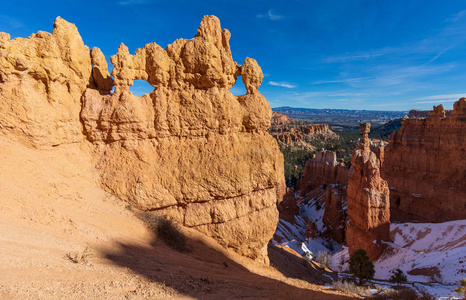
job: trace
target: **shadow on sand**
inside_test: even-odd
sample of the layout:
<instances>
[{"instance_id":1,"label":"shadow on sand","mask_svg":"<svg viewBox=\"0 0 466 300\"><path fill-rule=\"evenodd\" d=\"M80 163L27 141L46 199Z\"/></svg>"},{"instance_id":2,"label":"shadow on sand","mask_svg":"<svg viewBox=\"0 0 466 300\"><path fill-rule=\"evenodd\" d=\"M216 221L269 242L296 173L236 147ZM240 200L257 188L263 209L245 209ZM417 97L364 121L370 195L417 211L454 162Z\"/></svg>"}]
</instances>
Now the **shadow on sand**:
<instances>
[{"instance_id":1,"label":"shadow on sand","mask_svg":"<svg viewBox=\"0 0 466 300\"><path fill-rule=\"evenodd\" d=\"M111 252L104 253L105 257L120 266L128 268L152 281L162 283L178 291L184 295L200 299L323 299L351 299L347 297L310 290L293 286L272 278L262 276L251 272L241 265L235 262L220 252L213 249L203 242L192 238L188 238L188 244L192 251L188 253L182 253L172 250L159 240L155 239L148 245L119 244L118 248Z\"/></svg>"}]
</instances>

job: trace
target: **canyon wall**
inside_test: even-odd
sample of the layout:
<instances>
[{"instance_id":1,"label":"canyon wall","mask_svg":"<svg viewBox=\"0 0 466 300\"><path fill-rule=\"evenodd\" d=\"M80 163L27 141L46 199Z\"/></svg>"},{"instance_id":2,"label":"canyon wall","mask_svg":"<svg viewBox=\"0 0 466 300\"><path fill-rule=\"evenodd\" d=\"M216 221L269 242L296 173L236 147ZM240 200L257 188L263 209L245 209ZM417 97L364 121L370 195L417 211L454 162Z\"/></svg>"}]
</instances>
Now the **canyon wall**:
<instances>
[{"instance_id":1,"label":"canyon wall","mask_svg":"<svg viewBox=\"0 0 466 300\"><path fill-rule=\"evenodd\" d=\"M233 61L229 45L230 33L225 28L222 32L219 19L205 15L194 39L179 39L164 49L153 42L137 50L133 56L122 43L111 59L114 69L110 75L104 55L98 48L89 49L83 42L75 26L58 17L52 33L39 32L26 39L18 38L11 40L8 34L0 32L0 132L31 147L52 148L69 143L92 143L96 167L104 189L140 209L168 215L184 225L195 228L241 254L260 260L266 260L266 245L274 233L278 219L277 202L284 192L283 157L274 138L267 133L272 113L267 100L257 90L263 79L262 71L254 59L246 58L242 66ZM134 96L129 89L135 79L143 79L154 87L153 91L141 97ZM238 76L242 78L248 94L237 97L229 92Z\"/></svg>"},{"instance_id":2,"label":"canyon wall","mask_svg":"<svg viewBox=\"0 0 466 300\"><path fill-rule=\"evenodd\" d=\"M313 158L307 161L302 175L298 184L300 195L305 196L314 190L324 185L326 186L332 184L340 184L346 186L353 173L353 168L345 166L343 163L337 161L336 152L328 151L322 151L316 153Z\"/></svg>"},{"instance_id":3,"label":"canyon wall","mask_svg":"<svg viewBox=\"0 0 466 300\"><path fill-rule=\"evenodd\" d=\"M283 146L296 146L303 147L309 150L313 150L314 148L310 143L311 139L315 138L316 136L321 135L325 138L334 137L336 136L334 132L330 130L328 124L303 124L303 121L296 121L287 117L286 115L279 112L273 112L271 122L271 126L269 130L270 134Z\"/></svg>"},{"instance_id":4,"label":"canyon wall","mask_svg":"<svg viewBox=\"0 0 466 300\"><path fill-rule=\"evenodd\" d=\"M388 181L390 188L390 196L392 220L401 221L439 222L462 219L466 219L466 98L462 98L454 104L454 109L447 118L442 105L434 107L427 118L402 118L402 127L398 132L394 132L389 138L389 143L385 149L385 159L382 169L382 178Z\"/></svg>"},{"instance_id":5,"label":"canyon wall","mask_svg":"<svg viewBox=\"0 0 466 300\"><path fill-rule=\"evenodd\" d=\"M356 250L361 248L367 251L368 255L371 260L375 260L379 258L386 246L385 242L389 241L390 213L390 205L388 184L380 177L380 168L381 164L375 153L370 150L370 142L368 135L370 128L370 123L360 124L360 130L364 135L357 145L357 149L353 151L351 162L354 169L353 175L349 181L347 191L348 217L346 232L346 238L350 255Z\"/></svg>"},{"instance_id":6,"label":"canyon wall","mask_svg":"<svg viewBox=\"0 0 466 300\"><path fill-rule=\"evenodd\" d=\"M323 217L323 223L325 226L325 231L320 234L324 237L329 238L341 243L345 243L345 226L347 214L346 210L347 202L347 186L353 172L353 168L345 166L343 163L337 161L336 152L328 151L322 151L315 154L314 157L306 162L305 168L298 185L301 196L308 199L314 198L321 199L325 211Z\"/></svg>"}]
</instances>

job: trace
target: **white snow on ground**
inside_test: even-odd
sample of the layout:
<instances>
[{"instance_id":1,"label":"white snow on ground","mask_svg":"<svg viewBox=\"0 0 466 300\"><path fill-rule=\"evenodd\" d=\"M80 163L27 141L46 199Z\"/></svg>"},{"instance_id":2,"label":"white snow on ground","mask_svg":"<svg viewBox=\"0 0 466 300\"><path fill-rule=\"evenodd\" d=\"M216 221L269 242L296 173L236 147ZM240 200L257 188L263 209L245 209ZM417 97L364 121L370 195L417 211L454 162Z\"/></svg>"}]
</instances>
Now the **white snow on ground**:
<instances>
[{"instance_id":1,"label":"white snow on ground","mask_svg":"<svg viewBox=\"0 0 466 300\"><path fill-rule=\"evenodd\" d=\"M458 296L454 289L459 283L460 279L466 278L466 220L460 220L442 223L413 223L391 224L390 230L393 243L388 244L391 249L385 252L381 258L374 262L376 279L387 280L391 277L390 271L399 268L406 274L409 282L418 282L411 285L419 289L424 289L428 292L438 297ZM331 256L330 261L330 268L339 272L348 270L347 261L349 257L347 247L342 247L341 251ZM342 264L341 256L344 256L345 264Z\"/></svg>"},{"instance_id":2,"label":"white snow on ground","mask_svg":"<svg viewBox=\"0 0 466 300\"><path fill-rule=\"evenodd\" d=\"M391 275L390 271L399 268L407 275L409 285L419 290L425 290L440 299L453 299L447 297L459 297L454 289L459 283L460 279L466 278L466 220L460 220L442 223L392 223L390 229L393 243L389 243L390 248L380 259L374 262L376 272L375 278L382 281L374 281L374 284L389 288L390 284L383 280L388 280ZM347 247L335 243L331 243L319 237L312 239L306 239L306 225L310 219L316 226L317 232L322 232L324 228L322 221L324 211L323 207L318 210L317 199L313 199L306 204L300 204L300 215L296 216L293 224L283 220L279 222L276 234L277 238L271 241L275 244L290 247L301 255L305 255L308 250L311 258L315 257L319 251L329 251L330 245L337 252L330 256L330 269L339 272L347 272L349 256Z\"/></svg>"},{"instance_id":3,"label":"white snow on ground","mask_svg":"<svg viewBox=\"0 0 466 300\"><path fill-rule=\"evenodd\" d=\"M329 247L338 251L340 247L339 243L325 241L325 240L319 237L315 238L306 238L306 224L310 221L316 225L316 231L321 233L324 229L323 220L324 208L317 209L316 204L316 200L312 199L309 203L300 205L300 215L295 217L295 222L292 224L280 218L275 235L279 238L271 240L275 244L279 244L282 246L286 246L292 249L301 255L305 255L307 252L309 258L315 258L320 251L324 252L329 251Z\"/></svg>"},{"instance_id":4,"label":"white snow on ground","mask_svg":"<svg viewBox=\"0 0 466 300\"><path fill-rule=\"evenodd\" d=\"M460 279L466 278L466 220L461 220L442 223L413 223L391 224L391 236L393 239L393 251L387 251L379 260L375 262L377 278L390 278L389 271L394 268L399 268L406 273L410 272L422 272L423 269L428 270L425 275L414 275L407 274L408 280L422 282L436 282L447 284L459 284Z\"/></svg>"}]
</instances>

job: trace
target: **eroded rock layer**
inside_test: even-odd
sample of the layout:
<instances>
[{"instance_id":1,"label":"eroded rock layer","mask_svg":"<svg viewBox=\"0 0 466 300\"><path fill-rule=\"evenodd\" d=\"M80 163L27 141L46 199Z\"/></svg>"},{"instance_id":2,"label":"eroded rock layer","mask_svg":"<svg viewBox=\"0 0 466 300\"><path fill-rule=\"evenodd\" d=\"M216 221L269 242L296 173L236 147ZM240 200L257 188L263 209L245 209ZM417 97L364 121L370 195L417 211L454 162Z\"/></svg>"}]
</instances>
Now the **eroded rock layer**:
<instances>
[{"instance_id":1,"label":"eroded rock layer","mask_svg":"<svg viewBox=\"0 0 466 300\"><path fill-rule=\"evenodd\" d=\"M353 152L351 161L354 171L347 188L348 216L346 235L349 254L351 254L358 249L365 249L371 260L377 259L382 253L386 246L385 242L389 241L390 211L389 191L387 182L380 177L380 161L375 153L370 150L370 142L368 135L370 128L370 123L362 123L360 129L364 136L360 141L356 150Z\"/></svg>"},{"instance_id":2,"label":"eroded rock layer","mask_svg":"<svg viewBox=\"0 0 466 300\"><path fill-rule=\"evenodd\" d=\"M267 133L272 112L267 101L257 90L263 78L262 70L254 59L247 58L242 66L233 61L229 44L230 32L221 29L220 22L215 16L205 16L195 37L191 40L179 39L164 49L154 43L146 45L132 55L123 43L111 58L114 70L109 74L105 57L98 48L88 49L84 44L75 26L59 18L55 21L53 33L39 32L26 39L18 38L11 41L8 34L0 33L0 131L37 147L54 146L67 143L91 141L95 147L94 155L103 188L138 208L168 214L186 226L194 227L244 255L261 260L266 258L266 244L273 234L278 220L277 199L284 192L283 158L273 137ZM141 97L134 96L129 89L135 79L143 79L154 87L153 91ZM247 91L246 95L236 97L228 91L235 84L237 76L241 76Z\"/></svg>"},{"instance_id":3,"label":"eroded rock layer","mask_svg":"<svg viewBox=\"0 0 466 300\"><path fill-rule=\"evenodd\" d=\"M307 199L321 199L322 203L318 203L324 206L325 212L322 219L325 226L325 231L321 233L323 237L329 238L341 243L345 243L346 218L347 216L346 208L347 204L347 186L353 172L353 168L345 166L345 164L337 160L336 152L328 151L322 151L315 154L313 158L307 161L305 167L303 174L298 184L301 196Z\"/></svg>"},{"instance_id":4,"label":"eroded rock layer","mask_svg":"<svg viewBox=\"0 0 466 300\"><path fill-rule=\"evenodd\" d=\"M403 118L401 129L390 136L385 151L385 159L382 169L382 177L387 180L390 187L390 195L392 220L401 221L440 222L466 218L466 98L462 98L454 104L454 109L447 118L442 105L434 107L427 118Z\"/></svg>"},{"instance_id":5,"label":"eroded rock layer","mask_svg":"<svg viewBox=\"0 0 466 300\"><path fill-rule=\"evenodd\" d=\"M270 134L278 141L281 146L290 146L294 147L305 148L312 151L315 148L311 145L311 141L318 136L325 139L329 138L336 137L336 134L330 130L328 124L309 124L308 122L298 121L288 118L286 115L279 112L273 112L271 121Z\"/></svg>"}]
</instances>

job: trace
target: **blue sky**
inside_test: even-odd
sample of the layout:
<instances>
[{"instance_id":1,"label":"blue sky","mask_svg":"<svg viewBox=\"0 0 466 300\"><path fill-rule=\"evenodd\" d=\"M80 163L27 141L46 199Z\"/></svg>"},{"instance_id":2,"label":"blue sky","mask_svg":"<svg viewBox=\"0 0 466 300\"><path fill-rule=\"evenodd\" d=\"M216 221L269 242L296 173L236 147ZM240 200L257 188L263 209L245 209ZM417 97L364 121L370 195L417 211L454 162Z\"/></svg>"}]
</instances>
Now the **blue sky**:
<instances>
[{"instance_id":1,"label":"blue sky","mask_svg":"<svg viewBox=\"0 0 466 300\"><path fill-rule=\"evenodd\" d=\"M8 32L14 37L25 37L40 30L51 32L54 19L58 16L76 24L86 45L100 47L107 58L116 53L119 43L124 42L132 52L150 42L155 42L163 47L179 38L193 38L203 15L212 14L220 18L223 28L229 29L233 36L230 41L233 57L240 65L248 55L258 61L265 75L260 91L266 96L272 107L285 106L316 108L334 108L386 110L430 109L441 102L450 110L454 101L466 94L466 0L423 1L409 0L398 1L367 0L273 1L233 0L229 1L133 0L100 1L74 0L48 1L17 1L3 1L0 13L0 31ZM231 89L234 94L244 94L244 88L240 81ZM148 91L147 87L140 85L133 90Z\"/></svg>"}]
</instances>

